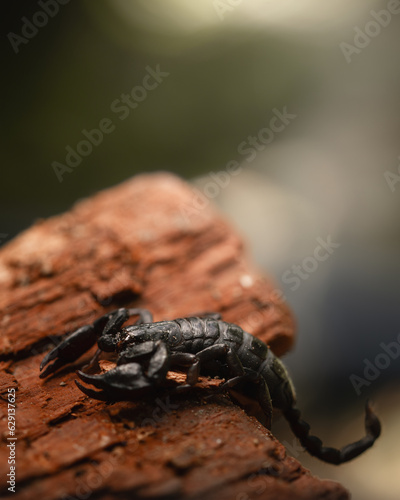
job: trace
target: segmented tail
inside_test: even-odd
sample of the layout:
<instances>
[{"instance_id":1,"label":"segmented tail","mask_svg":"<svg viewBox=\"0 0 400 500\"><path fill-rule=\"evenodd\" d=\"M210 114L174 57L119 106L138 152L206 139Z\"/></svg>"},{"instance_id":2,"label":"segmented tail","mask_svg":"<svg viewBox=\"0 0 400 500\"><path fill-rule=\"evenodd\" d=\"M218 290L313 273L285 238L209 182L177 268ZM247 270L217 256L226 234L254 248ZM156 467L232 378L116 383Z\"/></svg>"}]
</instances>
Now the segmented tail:
<instances>
[{"instance_id":1,"label":"segmented tail","mask_svg":"<svg viewBox=\"0 0 400 500\"><path fill-rule=\"evenodd\" d=\"M296 408L292 408L284 413L285 417L288 421L293 432L298 438L302 446L312 455L326 462L337 465L351 460L359 455L372 446L381 433L381 425L379 420L373 411L367 400L365 410L365 426L366 434L363 438L340 449L323 446L322 441L315 436L309 436L310 426L306 422L300 419L300 411Z\"/></svg>"}]
</instances>

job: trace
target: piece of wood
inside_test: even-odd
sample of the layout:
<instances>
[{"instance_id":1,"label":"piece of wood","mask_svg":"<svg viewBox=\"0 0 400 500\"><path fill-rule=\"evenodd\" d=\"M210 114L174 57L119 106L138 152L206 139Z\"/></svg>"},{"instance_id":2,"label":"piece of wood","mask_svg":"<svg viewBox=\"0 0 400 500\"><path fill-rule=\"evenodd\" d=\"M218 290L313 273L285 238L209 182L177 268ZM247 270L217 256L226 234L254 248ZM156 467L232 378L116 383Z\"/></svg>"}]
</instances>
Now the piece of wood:
<instances>
[{"instance_id":1,"label":"piece of wood","mask_svg":"<svg viewBox=\"0 0 400 500\"><path fill-rule=\"evenodd\" d=\"M133 498L220 499L348 499L348 494L340 484L315 478L294 459L286 455L284 447L255 419L249 416L226 396L212 394L219 380L205 378L188 394L171 397L166 389L137 401L109 404L89 399L74 385L75 371L94 353L93 349L78 361L45 380L38 379L40 360L61 336L93 320L107 311L126 305L151 309L156 320L172 319L202 311L221 311L224 319L236 323L268 343L278 356L286 352L293 344L294 327L291 314L272 283L264 278L249 262L241 240L227 223L212 207L186 184L172 175L162 173L139 176L79 203L70 212L37 223L0 250L0 382L1 406L0 493L15 499L129 499ZM8 492L7 388L16 388L17 457L16 494Z\"/></svg>"}]
</instances>

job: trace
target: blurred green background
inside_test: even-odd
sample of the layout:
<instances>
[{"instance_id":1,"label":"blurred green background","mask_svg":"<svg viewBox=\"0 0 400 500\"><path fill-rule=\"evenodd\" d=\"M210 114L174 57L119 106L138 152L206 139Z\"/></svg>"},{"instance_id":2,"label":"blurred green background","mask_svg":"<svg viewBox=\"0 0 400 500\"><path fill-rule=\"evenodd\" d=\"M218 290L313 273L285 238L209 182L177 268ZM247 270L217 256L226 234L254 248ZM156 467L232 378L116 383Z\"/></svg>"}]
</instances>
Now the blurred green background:
<instances>
[{"instance_id":1,"label":"blurred green background","mask_svg":"<svg viewBox=\"0 0 400 500\"><path fill-rule=\"evenodd\" d=\"M396 446L400 428L400 359L395 359L358 395L352 387L351 374L362 377L366 359L373 363L385 343L395 342L400 330L399 292L400 274L400 181L399 117L400 111L399 7L396 1L365 0L326 2L312 0L139 0L21 1L3 0L1 56L3 63L2 92L0 245L37 220L66 210L77 200L144 171L167 170L182 176L204 193L207 183L214 182L215 194L212 198L245 236L250 251L259 265L273 277L294 311L298 322L298 342L293 352L285 358L298 390L299 405L312 427L329 445L340 446L361 436L364 399L371 396L384 423L384 434L371 451L355 461L336 469L296 452L290 432L278 422L273 431L313 473L339 480L352 491L354 500L399 499L400 491L396 475L400 465ZM65 163L68 145L74 150L85 137L82 131L97 129L101 120L111 118L114 128L76 167L56 176L53 162ZM295 116L267 145L262 143L254 155L243 155L240 146L269 126L277 111L285 110ZM293 266L301 265L313 254L320 240L329 238L338 245L325 261L301 280L297 289L285 277L294 275ZM115 113L115 101L143 84L149 69L169 74L142 99L139 90L137 104L122 121L122 111ZM215 183L215 175L234 159L241 164L240 175L230 176L223 188ZM43 18L44 5L53 14Z\"/></svg>"},{"instance_id":2,"label":"blurred green background","mask_svg":"<svg viewBox=\"0 0 400 500\"><path fill-rule=\"evenodd\" d=\"M304 50L298 40L278 33L269 33L264 26L235 26L220 19L211 2L113 1L74 1L60 6L58 13L26 43L16 39L13 43L5 36L11 33L22 36L23 16L31 21L41 7L37 2L4 2L7 6L2 47L6 70L3 74L3 128L2 138L4 191L1 202L9 209L7 215L2 214L0 229L12 235L38 217L67 209L76 199L123 180L139 172L165 168L188 178L210 170L218 170L233 156L237 156L236 147L249 132L261 126L273 108L289 104L309 89L313 79L310 71L305 70ZM60 184L51 165L54 160L64 163L68 144L73 148L83 139L82 130L97 128L102 118L112 118L117 128L70 174L66 174ZM111 109L112 102L142 83L148 65L154 69L158 66L170 75L135 108L123 122ZM233 11L225 16L241 16Z\"/></svg>"}]
</instances>

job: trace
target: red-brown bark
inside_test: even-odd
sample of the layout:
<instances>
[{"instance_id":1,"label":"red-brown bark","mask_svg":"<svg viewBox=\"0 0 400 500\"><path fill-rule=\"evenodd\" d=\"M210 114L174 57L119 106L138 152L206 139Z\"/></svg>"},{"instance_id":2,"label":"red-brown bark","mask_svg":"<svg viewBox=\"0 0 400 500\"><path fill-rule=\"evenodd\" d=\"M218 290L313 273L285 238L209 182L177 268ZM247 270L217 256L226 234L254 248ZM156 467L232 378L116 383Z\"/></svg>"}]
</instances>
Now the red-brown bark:
<instances>
[{"instance_id":1,"label":"red-brown bark","mask_svg":"<svg viewBox=\"0 0 400 500\"><path fill-rule=\"evenodd\" d=\"M348 493L337 483L316 479L294 459L286 455L284 447L256 420L249 416L226 396L211 394L220 381L203 378L198 387L188 394L173 397L165 390L137 401L109 404L89 399L74 385L75 371L94 351L45 380L37 378L43 352L52 346L51 340L92 321L109 310L126 305L151 309L156 320L169 319L202 311L220 311L226 321L237 323L269 344L278 356L292 347L294 331L292 316L286 305L280 301L273 284L249 263L241 240L223 218L211 207L197 208L190 187L168 173L139 176L82 202L63 215L39 222L0 250L0 357L1 430L0 469L0 492L18 499L98 498L104 500L117 498L248 499L348 499ZM16 387L17 413L17 455L16 494L7 492L7 388ZM262 468L264 475L255 476Z\"/></svg>"}]
</instances>

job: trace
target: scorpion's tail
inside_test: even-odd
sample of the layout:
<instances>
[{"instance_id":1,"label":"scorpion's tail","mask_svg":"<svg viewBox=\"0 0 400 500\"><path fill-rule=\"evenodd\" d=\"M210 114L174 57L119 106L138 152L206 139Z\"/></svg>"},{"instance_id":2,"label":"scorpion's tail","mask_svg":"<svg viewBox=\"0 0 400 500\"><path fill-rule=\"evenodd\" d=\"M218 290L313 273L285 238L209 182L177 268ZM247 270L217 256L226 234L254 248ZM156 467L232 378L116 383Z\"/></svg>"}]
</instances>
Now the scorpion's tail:
<instances>
[{"instance_id":1,"label":"scorpion's tail","mask_svg":"<svg viewBox=\"0 0 400 500\"><path fill-rule=\"evenodd\" d=\"M298 438L302 446L312 455L326 462L338 465L348 461L356 457L372 446L375 441L379 436L381 432L381 425L379 420L373 411L368 401L366 401L365 425L366 435L360 440L338 449L323 446L322 441L315 436L309 436L310 425L300 419L300 411L296 408L292 408L285 412L285 417L288 421L293 432Z\"/></svg>"}]
</instances>

